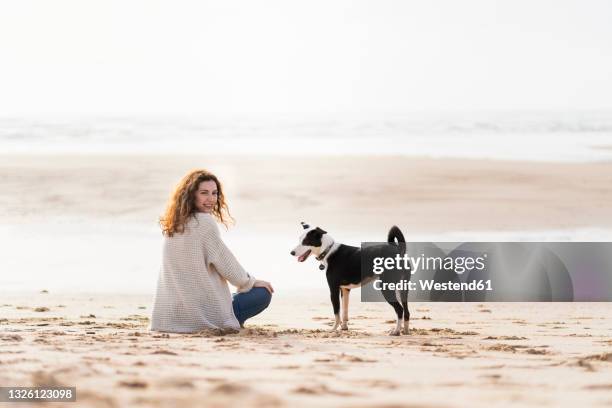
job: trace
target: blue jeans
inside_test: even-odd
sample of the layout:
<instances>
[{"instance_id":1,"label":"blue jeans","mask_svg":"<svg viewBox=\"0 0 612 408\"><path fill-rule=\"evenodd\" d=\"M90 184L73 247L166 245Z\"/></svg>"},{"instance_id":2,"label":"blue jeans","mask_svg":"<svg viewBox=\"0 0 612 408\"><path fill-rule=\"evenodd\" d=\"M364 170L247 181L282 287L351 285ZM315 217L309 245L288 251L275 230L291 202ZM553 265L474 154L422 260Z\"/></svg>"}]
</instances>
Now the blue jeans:
<instances>
[{"instance_id":1,"label":"blue jeans","mask_svg":"<svg viewBox=\"0 0 612 408\"><path fill-rule=\"evenodd\" d=\"M270 303L272 296L268 290L262 287L253 287L250 291L246 292L233 294L233 310L236 317L241 326L247 319L257 315L267 308Z\"/></svg>"}]
</instances>

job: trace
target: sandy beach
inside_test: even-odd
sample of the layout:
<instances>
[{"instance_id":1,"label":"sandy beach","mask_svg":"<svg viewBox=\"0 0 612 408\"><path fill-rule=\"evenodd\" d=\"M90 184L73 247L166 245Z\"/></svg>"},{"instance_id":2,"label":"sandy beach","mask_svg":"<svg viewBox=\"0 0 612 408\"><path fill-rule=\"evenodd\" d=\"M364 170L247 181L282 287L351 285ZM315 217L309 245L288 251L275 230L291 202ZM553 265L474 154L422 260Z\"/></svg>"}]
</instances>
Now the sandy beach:
<instances>
[{"instance_id":1,"label":"sandy beach","mask_svg":"<svg viewBox=\"0 0 612 408\"><path fill-rule=\"evenodd\" d=\"M331 309L323 277L314 264L298 264L287 254L297 237L299 220L315 222L354 242L385 234L390 225L397 224L411 237L452 232L608 229L612 226L612 163L550 163L393 157L240 157L104 155L12 156L0 158L0 216L7 245L15 241L17 232L26 231L24 242L34 242L42 225L53 233L53 239L39 238L51 246L69 239L83 241L77 249L57 256L76 260L76 265L40 261L48 275L61 275L66 267L76 270L75 281L93 284L104 276L93 272L99 263L121 264L113 272L128 279L135 272L121 263L125 260L98 248L94 259L84 250L98 243L83 231L104 226L110 246L114 229L133 262L150 270L137 278L155 283L159 256L154 247L139 250L136 237L121 225L141 225L154 242L160 239L154 226L173 185L189 168L208 167L223 180L236 226L230 234L277 240L267 250L232 247L243 264L258 266L266 279L290 282L310 279L319 289L302 290L280 285L268 311L254 319L239 333L204 332L187 335L154 333L147 330L153 293L127 294L120 290L104 294L83 290L70 294L52 290L39 280L25 292L0 292L0 383L7 386L60 385L77 386L78 403L65 406L119 407L126 406L334 406L358 407L563 406L610 406L612 365L612 310L609 303L411 303L412 331L409 336L391 337L385 333L392 326L393 310L386 304L359 302L359 291L352 292L350 331L330 333ZM8 268L33 262L44 248L35 247L5 254L4 280L16 279Z\"/></svg>"},{"instance_id":2,"label":"sandy beach","mask_svg":"<svg viewBox=\"0 0 612 408\"><path fill-rule=\"evenodd\" d=\"M231 1L61 1L29 0L0 3L0 407L111 408L367 408L553 408L612 407L612 1ZM77 401L4 401L9 388L75 388ZM350 289L348 329L337 300ZM179 333L151 331L151 327L186 332L207 327L236 328ZM213 224L223 218L225 201L235 223ZM402 326L407 292L411 329Z\"/></svg>"},{"instance_id":3,"label":"sandy beach","mask_svg":"<svg viewBox=\"0 0 612 408\"><path fill-rule=\"evenodd\" d=\"M412 303L412 332L409 336L391 337L385 333L393 325L391 309L387 304L359 302L358 292L352 295L350 331L329 332L331 321L326 291L307 293L277 293L268 311L250 321L241 333L202 332L188 335L155 333L147 330L151 299L146 296L119 296L38 294L2 296L0 347L0 382L4 385L60 385L77 387L77 406L106 407L133 406L202 406L206 407L239 406L409 407L568 406L610 406L612 347L611 305L599 303L462 303Z\"/></svg>"}]
</instances>

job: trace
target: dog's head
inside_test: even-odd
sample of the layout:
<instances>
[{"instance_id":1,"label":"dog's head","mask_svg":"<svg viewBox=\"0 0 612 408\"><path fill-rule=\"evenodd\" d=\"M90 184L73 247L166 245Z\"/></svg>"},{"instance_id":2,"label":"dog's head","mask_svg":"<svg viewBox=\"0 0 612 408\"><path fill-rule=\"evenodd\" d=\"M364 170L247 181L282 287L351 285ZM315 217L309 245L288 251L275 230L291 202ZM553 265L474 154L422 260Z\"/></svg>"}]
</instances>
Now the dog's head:
<instances>
[{"instance_id":1,"label":"dog's head","mask_svg":"<svg viewBox=\"0 0 612 408\"><path fill-rule=\"evenodd\" d=\"M312 254L318 255L330 246L333 242L333 240L326 231L318 227L312 227L306 223L302 222L301 224L303 229L304 230L299 239L299 244L289 253L293 256L297 257L298 262L303 262Z\"/></svg>"}]
</instances>

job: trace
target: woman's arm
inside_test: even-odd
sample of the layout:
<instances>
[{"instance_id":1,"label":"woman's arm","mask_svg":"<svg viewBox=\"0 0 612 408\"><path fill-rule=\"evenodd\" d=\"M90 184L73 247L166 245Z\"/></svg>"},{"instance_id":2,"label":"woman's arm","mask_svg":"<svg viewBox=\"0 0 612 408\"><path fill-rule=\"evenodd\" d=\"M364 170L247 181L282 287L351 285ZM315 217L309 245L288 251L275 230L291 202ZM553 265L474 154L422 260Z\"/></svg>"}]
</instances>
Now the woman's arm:
<instances>
[{"instance_id":1,"label":"woman's arm","mask_svg":"<svg viewBox=\"0 0 612 408\"><path fill-rule=\"evenodd\" d=\"M200 220L205 220L205 225L201 226L208 263L213 265L219 274L236 287L238 292L247 292L254 286L256 279L247 273L224 243L221 238L218 227L212 216L199 217Z\"/></svg>"}]
</instances>

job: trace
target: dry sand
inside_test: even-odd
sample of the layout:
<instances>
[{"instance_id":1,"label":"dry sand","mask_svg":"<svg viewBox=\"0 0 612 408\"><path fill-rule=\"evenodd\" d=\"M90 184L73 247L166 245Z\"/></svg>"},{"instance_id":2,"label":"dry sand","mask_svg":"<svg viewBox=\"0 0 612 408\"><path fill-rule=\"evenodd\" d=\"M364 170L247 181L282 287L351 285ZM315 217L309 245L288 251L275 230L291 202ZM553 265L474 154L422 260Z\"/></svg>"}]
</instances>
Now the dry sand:
<instances>
[{"instance_id":1,"label":"dry sand","mask_svg":"<svg viewBox=\"0 0 612 408\"><path fill-rule=\"evenodd\" d=\"M360 303L358 293L352 293L350 331L329 332L331 321L326 292L309 293L277 294L267 312L247 322L247 328L236 334L205 332L187 335L149 332L147 328L151 299L147 296L118 296L42 294L3 296L0 311L0 384L5 385L61 385L77 387L78 406L110 407L123 406L263 406L386 407L591 406L612 405L612 305L599 303L538 304L528 303L412 303L412 334L398 337L386 336L394 312L386 303ZM36 307L50 310L36 312Z\"/></svg>"}]
</instances>

